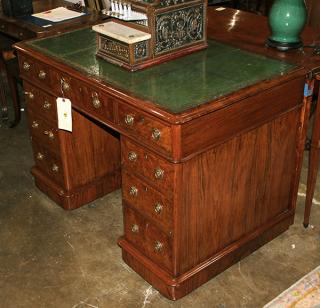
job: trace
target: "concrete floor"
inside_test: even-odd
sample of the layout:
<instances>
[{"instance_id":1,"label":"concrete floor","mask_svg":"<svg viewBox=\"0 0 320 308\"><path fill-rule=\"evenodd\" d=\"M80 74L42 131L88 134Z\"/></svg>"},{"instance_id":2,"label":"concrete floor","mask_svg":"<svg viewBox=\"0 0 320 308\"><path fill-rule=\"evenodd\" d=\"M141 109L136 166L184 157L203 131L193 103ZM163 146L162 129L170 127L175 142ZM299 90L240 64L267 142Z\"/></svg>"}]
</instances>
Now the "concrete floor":
<instances>
[{"instance_id":1,"label":"concrete floor","mask_svg":"<svg viewBox=\"0 0 320 308\"><path fill-rule=\"evenodd\" d=\"M0 268L0 307L10 308L27 307L81 308L96 307L261 307L310 271L320 264L320 175L311 216L311 226L307 229L303 228L302 221L304 207L305 179L307 160L304 160L304 166L299 193L295 223L289 230L248 257L233 266L184 298L176 302L171 302L162 296L127 266L122 261L120 248L115 244L122 232L121 190L114 192L88 206L69 212L64 211L36 188L29 172L33 162L24 113L22 123L14 129L0 127Z\"/></svg>"}]
</instances>

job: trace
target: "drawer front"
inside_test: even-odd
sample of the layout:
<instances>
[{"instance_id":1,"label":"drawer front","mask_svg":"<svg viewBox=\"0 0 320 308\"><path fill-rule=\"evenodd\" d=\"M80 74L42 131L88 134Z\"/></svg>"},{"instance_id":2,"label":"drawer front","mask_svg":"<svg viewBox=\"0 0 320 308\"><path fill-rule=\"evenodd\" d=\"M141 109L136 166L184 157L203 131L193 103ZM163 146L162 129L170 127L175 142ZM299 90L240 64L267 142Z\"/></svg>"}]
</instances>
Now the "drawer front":
<instances>
[{"instance_id":1,"label":"drawer front","mask_svg":"<svg viewBox=\"0 0 320 308\"><path fill-rule=\"evenodd\" d=\"M68 98L70 99L72 103L79 101L82 97L83 96L82 89L82 83L77 80L77 79L70 76L69 75L59 71L52 71L52 90L57 97L63 97Z\"/></svg>"},{"instance_id":2,"label":"drawer front","mask_svg":"<svg viewBox=\"0 0 320 308\"><path fill-rule=\"evenodd\" d=\"M145 255L157 264L161 265L167 269L172 272L172 239L153 225L147 220L145 219L136 212L125 206L124 211L124 221L125 235L126 239L132 243Z\"/></svg>"},{"instance_id":3,"label":"drawer front","mask_svg":"<svg viewBox=\"0 0 320 308\"><path fill-rule=\"evenodd\" d=\"M77 99L76 105L83 109L86 112L102 121L110 121L114 122L114 112L113 99L111 96L104 94L99 90L91 87L89 87L84 84L82 84L79 89L82 94L81 98Z\"/></svg>"},{"instance_id":4,"label":"drawer front","mask_svg":"<svg viewBox=\"0 0 320 308\"><path fill-rule=\"evenodd\" d=\"M61 185L64 185L63 167L62 162L59 156L53 153L46 148L40 145L35 141L33 139L32 145L34 158L36 166L49 176L50 178Z\"/></svg>"},{"instance_id":5,"label":"drawer front","mask_svg":"<svg viewBox=\"0 0 320 308\"><path fill-rule=\"evenodd\" d=\"M37 141L38 144L47 148L52 152L59 154L60 147L59 136L59 132L56 126L51 125L37 115L31 112L28 112L28 120L29 130L31 134L32 139Z\"/></svg>"},{"instance_id":6,"label":"drawer front","mask_svg":"<svg viewBox=\"0 0 320 308\"><path fill-rule=\"evenodd\" d=\"M119 121L119 125L131 134L135 135L139 138L143 139L144 141L161 148L163 150L168 153L172 153L172 136L171 127L165 124L158 119L149 115L148 115L126 105L120 104L118 106Z\"/></svg>"},{"instance_id":7,"label":"drawer front","mask_svg":"<svg viewBox=\"0 0 320 308\"><path fill-rule=\"evenodd\" d=\"M19 58L18 56L19 61L19 65L20 71L21 76L26 78L28 80L33 80L35 75L36 69L35 61L33 58L29 58L29 57L21 53L19 53Z\"/></svg>"},{"instance_id":8,"label":"drawer front","mask_svg":"<svg viewBox=\"0 0 320 308\"><path fill-rule=\"evenodd\" d=\"M50 88L51 88L52 78L52 69L49 68L49 66L41 62L34 59L28 57L22 54L19 54L19 62L21 75L27 79L27 80L31 80L36 83L39 88L43 87Z\"/></svg>"},{"instance_id":9,"label":"drawer front","mask_svg":"<svg viewBox=\"0 0 320 308\"><path fill-rule=\"evenodd\" d=\"M142 175L153 182L157 189L164 191L165 193L172 192L173 188L174 170L174 164L168 162L157 155L128 140L127 138L122 138L121 150L122 152L122 165L129 170L131 170L137 174Z\"/></svg>"},{"instance_id":10,"label":"drawer front","mask_svg":"<svg viewBox=\"0 0 320 308\"><path fill-rule=\"evenodd\" d=\"M169 201L161 194L155 189L151 187L137 178L123 171L122 182L122 189L123 199L127 202L132 206L142 213L155 221L163 227L168 232L172 231L172 218L173 216L172 203Z\"/></svg>"},{"instance_id":11,"label":"drawer front","mask_svg":"<svg viewBox=\"0 0 320 308\"><path fill-rule=\"evenodd\" d=\"M41 118L51 122L51 124L57 125L57 118L56 99L53 97L45 93L39 89L33 86L26 82L24 82L25 97L27 105L28 110L33 114L35 113L42 117Z\"/></svg>"}]
</instances>

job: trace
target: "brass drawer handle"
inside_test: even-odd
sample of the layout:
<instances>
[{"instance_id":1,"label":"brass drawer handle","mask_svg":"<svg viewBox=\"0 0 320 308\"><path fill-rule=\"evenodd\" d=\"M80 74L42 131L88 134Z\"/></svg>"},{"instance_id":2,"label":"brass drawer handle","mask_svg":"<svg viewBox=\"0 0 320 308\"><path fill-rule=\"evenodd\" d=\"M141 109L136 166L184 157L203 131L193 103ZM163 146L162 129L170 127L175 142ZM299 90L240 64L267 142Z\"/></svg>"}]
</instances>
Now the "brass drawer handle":
<instances>
[{"instance_id":1,"label":"brass drawer handle","mask_svg":"<svg viewBox=\"0 0 320 308\"><path fill-rule=\"evenodd\" d=\"M42 70L40 70L38 75L39 79L43 79L42 80L46 78L46 72Z\"/></svg>"},{"instance_id":2,"label":"brass drawer handle","mask_svg":"<svg viewBox=\"0 0 320 308\"><path fill-rule=\"evenodd\" d=\"M47 101L45 101L43 105L43 108L46 109L50 109L51 105L52 104Z\"/></svg>"},{"instance_id":3,"label":"brass drawer handle","mask_svg":"<svg viewBox=\"0 0 320 308\"><path fill-rule=\"evenodd\" d=\"M54 139L54 133L51 131L44 131L44 134L48 136L50 140L51 138L51 140Z\"/></svg>"},{"instance_id":4,"label":"brass drawer handle","mask_svg":"<svg viewBox=\"0 0 320 308\"><path fill-rule=\"evenodd\" d=\"M24 94L28 96L30 100L31 98L31 100L34 99L34 94L31 92L24 92Z\"/></svg>"},{"instance_id":5,"label":"brass drawer handle","mask_svg":"<svg viewBox=\"0 0 320 308\"><path fill-rule=\"evenodd\" d=\"M159 129L155 128L153 128L152 131L152 139L156 141L158 141L160 139L161 135L161 133Z\"/></svg>"},{"instance_id":6,"label":"brass drawer handle","mask_svg":"<svg viewBox=\"0 0 320 308\"><path fill-rule=\"evenodd\" d=\"M131 228L132 233L138 233L139 231L139 226L137 224L133 224Z\"/></svg>"},{"instance_id":7,"label":"brass drawer handle","mask_svg":"<svg viewBox=\"0 0 320 308\"><path fill-rule=\"evenodd\" d=\"M0 27L2 30L5 29L5 25L3 23Z\"/></svg>"},{"instance_id":8,"label":"brass drawer handle","mask_svg":"<svg viewBox=\"0 0 320 308\"><path fill-rule=\"evenodd\" d=\"M59 166L55 164L53 164L52 167L52 171L57 173L58 171L59 173Z\"/></svg>"},{"instance_id":9,"label":"brass drawer handle","mask_svg":"<svg viewBox=\"0 0 320 308\"><path fill-rule=\"evenodd\" d=\"M156 241L154 246L154 250L159 253L160 252L163 250L163 243L159 242L161 241Z\"/></svg>"},{"instance_id":10,"label":"brass drawer handle","mask_svg":"<svg viewBox=\"0 0 320 308\"><path fill-rule=\"evenodd\" d=\"M63 79L65 78L61 78L60 82L61 82L62 93L64 91L68 91L70 90L70 86L69 83L68 83Z\"/></svg>"},{"instance_id":11,"label":"brass drawer handle","mask_svg":"<svg viewBox=\"0 0 320 308\"><path fill-rule=\"evenodd\" d=\"M39 160L43 160L44 158L44 154L43 154L40 152L38 152L36 158Z\"/></svg>"},{"instance_id":12,"label":"brass drawer handle","mask_svg":"<svg viewBox=\"0 0 320 308\"><path fill-rule=\"evenodd\" d=\"M157 214L160 214L161 213L163 209L163 205L161 203L157 202L155 205L154 210Z\"/></svg>"},{"instance_id":13,"label":"brass drawer handle","mask_svg":"<svg viewBox=\"0 0 320 308\"><path fill-rule=\"evenodd\" d=\"M136 161L137 160L137 156L136 152L132 151L131 151L128 153L128 157L129 161Z\"/></svg>"},{"instance_id":14,"label":"brass drawer handle","mask_svg":"<svg viewBox=\"0 0 320 308\"><path fill-rule=\"evenodd\" d=\"M130 195L136 197L138 194L138 190L135 186L131 186L129 192Z\"/></svg>"},{"instance_id":15,"label":"brass drawer handle","mask_svg":"<svg viewBox=\"0 0 320 308\"><path fill-rule=\"evenodd\" d=\"M26 62L23 62L23 68L25 71L29 71L31 66L28 62L24 61Z\"/></svg>"},{"instance_id":16,"label":"brass drawer handle","mask_svg":"<svg viewBox=\"0 0 320 308\"><path fill-rule=\"evenodd\" d=\"M96 96L92 98L92 103L94 107L95 108L97 109L101 107L102 104L101 103L98 97L96 97Z\"/></svg>"},{"instance_id":17,"label":"brass drawer handle","mask_svg":"<svg viewBox=\"0 0 320 308\"><path fill-rule=\"evenodd\" d=\"M37 121L33 121L32 124L32 128L38 128L39 127L39 123Z\"/></svg>"},{"instance_id":18,"label":"brass drawer handle","mask_svg":"<svg viewBox=\"0 0 320 308\"><path fill-rule=\"evenodd\" d=\"M129 114L126 115L124 120L126 125L131 126L134 124L134 116L133 116Z\"/></svg>"},{"instance_id":19,"label":"brass drawer handle","mask_svg":"<svg viewBox=\"0 0 320 308\"><path fill-rule=\"evenodd\" d=\"M154 174L155 178L158 179L163 179L164 175L164 170L160 168L156 168Z\"/></svg>"},{"instance_id":20,"label":"brass drawer handle","mask_svg":"<svg viewBox=\"0 0 320 308\"><path fill-rule=\"evenodd\" d=\"M20 38L22 38L24 34L21 32L18 34Z\"/></svg>"}]
</instances>

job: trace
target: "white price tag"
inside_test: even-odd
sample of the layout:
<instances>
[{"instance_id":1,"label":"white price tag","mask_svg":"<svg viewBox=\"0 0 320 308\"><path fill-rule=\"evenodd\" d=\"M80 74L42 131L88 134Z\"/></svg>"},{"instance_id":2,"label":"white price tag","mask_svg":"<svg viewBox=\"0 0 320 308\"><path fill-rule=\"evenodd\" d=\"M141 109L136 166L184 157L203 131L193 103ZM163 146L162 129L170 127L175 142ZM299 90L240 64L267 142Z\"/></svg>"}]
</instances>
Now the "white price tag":
<instances>
[{"instance_id":1,"label":"white price tag","mask_svg":"<svg viewBox=\"0 0 320 308\"><path fill-rule=\"evenodd\" d=\"M59 97L56 99L57 105L58 127L60 129L66 130L72 132L72 114L71 101L68 99Z\"/></svg>"}]
</instances>

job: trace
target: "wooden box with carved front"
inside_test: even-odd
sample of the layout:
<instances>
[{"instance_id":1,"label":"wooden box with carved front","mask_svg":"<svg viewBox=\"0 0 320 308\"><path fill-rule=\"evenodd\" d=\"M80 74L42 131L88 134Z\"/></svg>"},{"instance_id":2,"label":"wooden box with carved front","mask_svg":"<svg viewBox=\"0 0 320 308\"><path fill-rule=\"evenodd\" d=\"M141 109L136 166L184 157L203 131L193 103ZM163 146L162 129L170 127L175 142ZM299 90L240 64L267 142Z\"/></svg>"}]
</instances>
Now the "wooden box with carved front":
<instances>
[{"instance_id":1,"label":"wooden box with carved front","mask_svg":"<svg viewBox=\"0 0 320 308\"><path fill-rule=\"evenodd\" d=\"M93 26L92 29L97 32L97 43L98 47L97 55L113 63L133 71L176 58L207 47L206 22L206 10L207 2L203 0L190 1L172 0L136 1L129 0L127 3L121 2L115 4L111 2L111 10L107 13L114 18L103 24Z\"/></svg>"}]
</instances>

